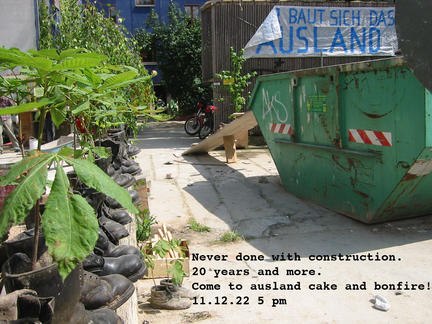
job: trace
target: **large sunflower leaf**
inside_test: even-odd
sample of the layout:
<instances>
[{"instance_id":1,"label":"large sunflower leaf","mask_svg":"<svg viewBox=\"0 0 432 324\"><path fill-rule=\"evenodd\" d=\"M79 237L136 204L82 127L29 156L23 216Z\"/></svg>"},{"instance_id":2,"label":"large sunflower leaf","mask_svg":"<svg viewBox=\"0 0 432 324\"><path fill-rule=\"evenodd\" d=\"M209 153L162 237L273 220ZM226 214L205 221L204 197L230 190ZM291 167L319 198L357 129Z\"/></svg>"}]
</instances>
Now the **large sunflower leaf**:
<instances>
[{"instance_id":1,"label":"large sunflower leaf","mask_svg":"<svg viewBox=\"0 0 432 324\"><path fill-rule=\"evenodd\" d=\"M3 206L0 217L0 238L3 238L10 228L12 226L16 224L20 224L25 218L38 199L40 198L45 191L45 186L47 182L47 166L53 159L47 159L33 166L28 175L20 182L18 186L6 199Z\"/></svg>"},{"instance_id":2,"label":"large sunflower leaf","mask_svg":"<svg viewBox=\"0 0 432 324\"><path fill-rule=\"evenodd\" d=\"M72 110L72 114L75 115L79 114L86 110L90 108L90 102L87 100L80 104L75 108Z\"/></svg>"},{"instance_id":3,"label":"large sunflower leaf","mask_svg":"<svg viewBox=\"0 0 432 324\"><path fill-rule=\"evenodd\" d=\"M53 103L53 101L48 99L44 99L37 102L32 102L6 108L4 108L0 109L0 115L17 114L33 110L34 109L49 105L49 104Z\"/></svg>"},{"instance_id":4,"label":"large sunflower leaf","mask_svg":"<svg viewBox=\"0 0 432 324\"><path fill-rule=\"evenodd\" d=\"M52 49L45 49L39 50L31 49L27 51L35 56L41 56L50 58L58 60L60 57L56 49L50 48Z\"/></svg>"},{"instance_id":5,"label":"large sunflower leaf","mask_svg":"<svg viewBox=\"0 0 432 324\"><path fill-rule=\"evenodd\" d=\"M134 205L128 191L117 184L102 170L96 165L84 159L73 159L64 157L63 159L68 163L72 165L80 180L89 187L101 192L118 201L121 205L132 213L137 214L138 210Z\"/></svg>"},{"instance_id":6,"label":"large sunflower leaf","mask_svg":"<svg viewBox=\"0 0 432 324\"><path fill-rule=\"evenodd\" d=\"M52 68L53 71L71 70L89 67L93 67L98 65L101 61L102 60L98 58L80 57L76 57L78 58L73 58L67 59L58 64L54 65Z\"/></svg>"},{"instance_id":7,"label":"large sunflower leaf","mask_svg":"<svg viewBox=\"0 0 432 324\"><path fill-rule=\"evenodd\" d=\"M66 117L66 111L63 105L63 107L56 108L52 108L50 111L52 120L56 127L59 128L61 124L65 121Z\"/></svg>"},{"instance_id":8,"label":"large sunflower leaf","mask_svg":"<svg viewBox=\"0 0 432 324\"><path fill-rule=\"evenodd\" d=\"M47 153L37 153L34 155L26 157L17 163L12 166L7 174L1 177L0 186L12 184L16 182L17 178L21 176L35 166L41 163L47 165L54 158L53 154Z\"/></svg>"},{"instance_id":9,"label":"large sunflower leaf","mask_svg":"<svg viewBox=\"0 0 432 324\"><path fill-rule=\"evenodd\" d=\"M135 72L131 71L127 71L127 72L120 73L112 76L108 78L104 81L104 84L98 89L107 89L114 86L122 83L129 80L134 79L137 74Z\"/></svg>"},{"instance_id":10,"label":"large sunflower leaf","mask_svg":"<svg viewBox=\"0 0 432 324\"><path fill-rule=\"evenodd\" d=\"M99 76L94 72L90 69L84 69L84 71L83 72L87 79L92 83L93 87L97 87L102 81L102 78Z\"/></svg>"},{"instance_id":11,"label":"large sunflower leaf","mask_svg":"<svg viewBox=\"0 0 432 324\"><path fill-rule=\"evenodd\" d=\"M68 57L72 57L78 53L85 51L86 50L81 48L78 48L74 49L69 49L65 50L60 53L60 59L64 59Z\"/></svg>"},{"instance_id":12,"label":"large sunflower leaf","mask_svg":"<svg viewBox=\"0 0 432 324\"><path fill-rule=\"evenodd\" d=\"M143 76L145 77L140 77L135 79L127 80L123 82L117 83L105 87L103 88L109 90L121 88L131 84L133 84L150 80L153 77L149 76ZM127 73L129 72L124 72Z\"/></svg>"},{"instance_id":13,"label":"large sunflower leaf","mask_svg":"<svg viewBox=\"0 0 432 324\"><path fill-rule=\"evenodd\" d=\"M43 231L49 251L57 265L60 273L63 279L75 268L77 264L86 258L94 248L98 237L98 222L94 210L83 197L69 193L69 188L70 184L62 166L58 165L56 174L49 197L46 203L44 213L42 217L42 225Z\"/></svg>"}]
</instances>

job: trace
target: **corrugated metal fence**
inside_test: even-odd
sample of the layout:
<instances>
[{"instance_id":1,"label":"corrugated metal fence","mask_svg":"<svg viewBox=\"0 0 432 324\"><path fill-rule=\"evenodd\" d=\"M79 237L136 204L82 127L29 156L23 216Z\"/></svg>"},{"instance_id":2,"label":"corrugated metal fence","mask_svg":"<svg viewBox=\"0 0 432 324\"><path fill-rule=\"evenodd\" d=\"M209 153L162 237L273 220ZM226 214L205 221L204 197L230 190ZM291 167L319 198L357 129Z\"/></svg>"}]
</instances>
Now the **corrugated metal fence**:
<instances>
[{"instance_id":1,"label":"corrugated metal fence","mask_svg":"<svg viewBox=\"0 0 432 324\"><path fill-rule=\"evenodd\" d=\"M215 74L221 71L230 69L229 50L231 46L237 51L243 48L259 27L273 7L275 5L327 6L336 7L355 7L394 6L394 0L380 0L365 2L355 2L335 0L329 1L247 1L243 0L229 1L216 0L208 2L201 8L202 30L202 70L204 82L216 83ZM373 59L375 57L366 57L348 57L278 58L271 58L249 59L244 66L244 72L256 71L259 75L287 71L348 63ZM230 104L227 91L216 85L213 91L214 104L218 107L216 114L216 126L223 122L229 122L228 116L234 112ZM254 80L248 90L253 90ZM223 98L222 103L217 99Z\"/></svg>"}]
</instances>

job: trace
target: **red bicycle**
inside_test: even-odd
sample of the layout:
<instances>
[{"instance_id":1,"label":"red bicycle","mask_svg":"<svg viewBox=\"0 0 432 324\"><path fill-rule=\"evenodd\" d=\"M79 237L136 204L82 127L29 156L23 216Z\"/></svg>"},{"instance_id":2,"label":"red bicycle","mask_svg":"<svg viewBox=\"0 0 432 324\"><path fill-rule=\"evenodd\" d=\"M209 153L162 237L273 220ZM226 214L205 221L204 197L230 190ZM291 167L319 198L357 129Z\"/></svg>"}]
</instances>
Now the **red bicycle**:
<instances>
[{"instance_id":1,"label":"red bicycle","mask_svg":"<svg viewBox=\"0 0 432 324\"><path fill-rule=\"evenodd\" d=\"M201 103L197 103L198 109L197 113L193 116L186 120L184 127L187 134L193 136L199 133L199 138L203 139L214 131L214 112L216 109L216 107L209 105L204 108L204 105Z\"/></svg>"}]
</instances>

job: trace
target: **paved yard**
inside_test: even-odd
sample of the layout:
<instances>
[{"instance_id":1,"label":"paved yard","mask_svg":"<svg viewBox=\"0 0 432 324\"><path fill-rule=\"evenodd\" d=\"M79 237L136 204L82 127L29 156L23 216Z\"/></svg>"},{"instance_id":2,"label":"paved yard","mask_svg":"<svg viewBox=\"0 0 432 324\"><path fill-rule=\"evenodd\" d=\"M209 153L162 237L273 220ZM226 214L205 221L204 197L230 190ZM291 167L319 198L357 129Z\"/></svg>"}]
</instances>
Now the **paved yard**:
<instances>
[{"instance_id":1,"label":"paved yard","mask_svg":"<svg viewBox=\"0 0 432 324\"><path fill-rule=\"evenodd\" d=\"M185 279L184 286L197 288L200 297L190 309L180 311L152 310L147 303L152 280L139 280L138 287L140 320L152 323L296 323L428 323L432 315L431 283L432 279L432 216L375 225L365 225L312 203L301 200L288 193L283 187L269 152L264 147L238 151L239 162L235 164L224 164L224 151L215 151L208 155L182 157L181 153L198 140L185 134L182 123L169 122L158 125L151 124L142 133L136 144L143 148L137 159L150 183L149 209L160 224L166 224L176 237L189 240L190 251L195 257L190 263L191 275ZM387 312L374 309L371 300L378 294L387 299L392 306ZM191 218L211 228L210 232L197 233L187 228L187 223ZM220 238L227 231L237 231L245 239L232 243L221 242ZM278 256L280 261L272 260Z\"/></svg>"}]
</instances>

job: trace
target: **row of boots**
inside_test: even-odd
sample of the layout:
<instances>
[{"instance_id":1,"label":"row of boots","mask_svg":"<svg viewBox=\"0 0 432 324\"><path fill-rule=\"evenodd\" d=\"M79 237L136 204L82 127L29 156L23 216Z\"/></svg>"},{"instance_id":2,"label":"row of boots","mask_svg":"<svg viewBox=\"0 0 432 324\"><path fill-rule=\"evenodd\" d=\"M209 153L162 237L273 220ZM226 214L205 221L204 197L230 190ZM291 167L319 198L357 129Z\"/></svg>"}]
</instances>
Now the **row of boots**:
<instances>
[{"instance_id":1,"label":"row of boots","mask_svg":"<svg viewBox=\"0 0 432 324\"><path fill-rule=\"evenodd\" d=\"M117 324L124 323L114 311L127 301L135 290L133 282L143 277L147 271L140 252L135 246L119 245L119 240L129 235L125 225L131 222L132 218L126 210L122 208L116 200L85 186L74 173L68 174L74 192L81 194L95 210L100 226L98 230L99 237L95 249L63 282L57 268L48 252L42 232L40 232L38 251L38 261L35 268L32 267L31 257L33 252L34 230L31 228L0 245L0 261L3 281L7 294L0 297L0 320L7 320L11 323L64 323L77 324L98 323ZM107 148L112 153L109 159L98 159L97 164L118 184L129 189L136 181L135 176L141 172L140 166L130 158L139 152L138 148L127 143L124 130L116 129L110 131L107 137L98 144ZM129 190L133 202L139 205L140 199L136 191ZM32 227L31 221L26 221L27 227Z\"/></svg>"}]
</instances>

